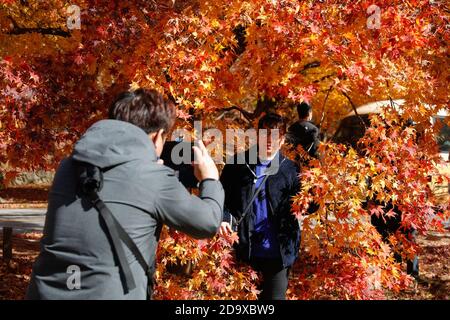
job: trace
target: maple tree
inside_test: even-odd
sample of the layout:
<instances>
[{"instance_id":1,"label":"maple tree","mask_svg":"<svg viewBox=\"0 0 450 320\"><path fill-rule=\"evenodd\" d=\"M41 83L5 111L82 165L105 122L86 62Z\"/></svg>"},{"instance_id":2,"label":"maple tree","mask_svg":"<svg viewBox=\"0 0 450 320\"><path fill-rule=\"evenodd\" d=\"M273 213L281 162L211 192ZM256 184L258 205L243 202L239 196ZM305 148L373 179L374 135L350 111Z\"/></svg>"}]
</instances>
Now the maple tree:
<instances>
[{"instance_id":1,"label":"maple tree","mask_svg":"<svg viewBox=\"0 0 450 320\"><path fill-rule=\"evenodd\" d=\"M35 1L0 0L0 160L7 181L20 170L53 169L61 159L69 154L73 144L89 125L105 116L109 103L121 91L136 87L157 88L177 104L177 127L192 127L192 120L199 119L222 130L232 127L251 127L262 113L272 108L291 119L295 119L295 111L287 102L309 100L314 107L314 117L325 136L331 136L343 116L365 102L404 98L400 113L394 110L375 117L361 142L363 155L342 145L327 143L321 147L324 158L302 172L302 190L294 199L293 211L303 222L301 258L294 267L289 293L289 298L313 298L328 297L368 299L382 297L384 288L400 290L410 281L392 257L392 248L383 242L370 223L370 215L393 215L381 206L364 207L363 199L394 203L402 210L404 227L414 226L420 233L440 223L434 217L437 205L443 214L448 214L448 201L440 204L428 190L428 175L439 174L435 169L440 160L436 153L435 137L441 124L431 125L430 117L448 106L448 11L443 1L408 0L352 1L331 0L321 1L258 0L200 1L114 1L92 0L66 1L61 0ZM255 298L255 277L252 271L232 263L230 239L214 239L209 242L195 241L180 234L165 231L160 244L157 298ZM190 277L185 278L165 272L168 263L194 261L194 270ZM404 255L411 255L416 248L399 235L391 239L392 246L402 246ZM312 216L302 217L308 203L314 200L321 208ZM403 130L400 123L411 118L421 130ZM80 8L80 29L69 27L76 11L72 6Z\"/></svg>"}]
</instances>

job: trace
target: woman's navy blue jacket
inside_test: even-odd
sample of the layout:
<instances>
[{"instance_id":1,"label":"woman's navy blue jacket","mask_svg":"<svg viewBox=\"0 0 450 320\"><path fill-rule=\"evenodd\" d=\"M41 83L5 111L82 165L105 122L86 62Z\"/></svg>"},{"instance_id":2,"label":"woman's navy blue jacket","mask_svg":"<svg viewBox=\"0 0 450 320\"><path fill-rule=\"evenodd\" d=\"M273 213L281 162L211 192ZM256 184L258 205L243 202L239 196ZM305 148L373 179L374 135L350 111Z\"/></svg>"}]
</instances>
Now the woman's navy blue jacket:
<instances>
[{"instance_id":1,"label":"woman's navy blue jacket","mask_svg":"<svg viewBox=\"0 0 450 320\"><path fill-rule=\"evenodd\" d=\"M298 221L291 212L292 196L296 195L300 189L299 174L299 168L294 162L286 158L280 153L277 154L279 167L275 174L270 175L266 182L266 192L268 203L268 215L277 231L280 245L280 253L284 267L288 267L292 265L298 256L300 241L300 230ZM222 172L221 180L225 193L225 202L224 217L223 221L231 222L233 217L235 221L239 219L252 198L254 191L254 176L251 170L255 171L256 163L252 164L249 160L249 149L244 153L234 156L232 164L228 161ZM252 237L254 226L254 217L253 206L250 206L250 210L238 227L239 242L236 246L238 258L249 263L251 253L252 241ZM236 162L241 158L241 162Z\"/></svg>"}]
</instances>

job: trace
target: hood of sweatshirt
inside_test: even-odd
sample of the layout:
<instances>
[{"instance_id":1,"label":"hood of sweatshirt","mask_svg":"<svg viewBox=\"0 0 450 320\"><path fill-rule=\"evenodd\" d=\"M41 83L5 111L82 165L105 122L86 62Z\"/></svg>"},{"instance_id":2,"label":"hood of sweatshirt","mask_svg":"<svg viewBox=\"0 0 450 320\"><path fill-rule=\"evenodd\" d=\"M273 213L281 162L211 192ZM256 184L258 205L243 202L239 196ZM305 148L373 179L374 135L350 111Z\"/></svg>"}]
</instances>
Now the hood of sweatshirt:
<instances>
[{"instance_id":1,"label":"hood of sweatshirt","mask_svg":"<svg viewBox=\"0 0 450 320\"><path fill-rule=\"evenodd\" d=\"M154 145L147 134L140 128L130 123L116 120L102 120L92 125L76 143L72 155L73 159L91 164L103 168L115 166L139 159L144 159L152 161L156 161L157 157Z\"/></svg>"}]
</instances>

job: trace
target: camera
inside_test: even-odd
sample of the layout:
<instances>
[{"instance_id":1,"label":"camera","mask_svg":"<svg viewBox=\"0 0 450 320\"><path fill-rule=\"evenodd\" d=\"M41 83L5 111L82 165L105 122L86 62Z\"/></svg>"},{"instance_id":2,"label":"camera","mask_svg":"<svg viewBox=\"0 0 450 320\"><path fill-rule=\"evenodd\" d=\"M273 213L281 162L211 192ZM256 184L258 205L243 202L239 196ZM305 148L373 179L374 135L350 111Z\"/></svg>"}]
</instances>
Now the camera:
<instances>
[{"instance_id":1,"label":"camera","mask_svg":"<svg viewBox=\"0 0 450 320\"><path fill-rule=\"evenodd\" d=\"M187 188L197 188L198 181L194 174L194 169L191 163L194 161L194 152L192 148L194 146L194 142L176 141L169 141L164 144L164 147L160 157L164 161L164 165L174 170L176 173L180 182Z\"/></svg>"}]
</instances>

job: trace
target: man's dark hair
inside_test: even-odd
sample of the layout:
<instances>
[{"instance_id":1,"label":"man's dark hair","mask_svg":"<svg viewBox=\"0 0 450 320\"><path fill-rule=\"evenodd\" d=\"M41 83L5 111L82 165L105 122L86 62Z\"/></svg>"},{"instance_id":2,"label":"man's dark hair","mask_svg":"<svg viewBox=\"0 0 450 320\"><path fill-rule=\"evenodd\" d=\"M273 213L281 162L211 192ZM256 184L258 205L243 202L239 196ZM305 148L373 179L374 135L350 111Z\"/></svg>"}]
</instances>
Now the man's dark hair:
<instances>
[{"instance_id":1,"label":"man's dark hair","mask_svg":"<svg viewBox=\"0 0 450 320\"><path fill-rule=\"evenodd\" d=\"M258 125L258 129L266 128L267 129L278 129L283 136L286 132L286 124L285 119L281 116L275 113L268 113L259 119Z\"/></svg>"},{"instance_id":2,"label":"man's dark hair","mask_svg":"<svg viewBox=\"0 0 450 320\"><path fill-rule=\"evenodd\" d=\"M296 106L297 110L300 119L304 119L307 118L312 109L311 105L306 102L302 102Z\"/></svg>"},{"instance_id":3,"label":"man's dark hair","mask_svg":"<svg viewBox=\"0 0 450 320\"><path fill-rule=\"evenodd\" d=\"M112 119L128 122L137 126L144 130L148 134L162 129L167 133L172 127L175 121L175 108L172 102L164 98L163 95L155 90L138 89L134 91L122 93L111 106L109 112L109 118Z\"/></svg>"}]
</instances>

